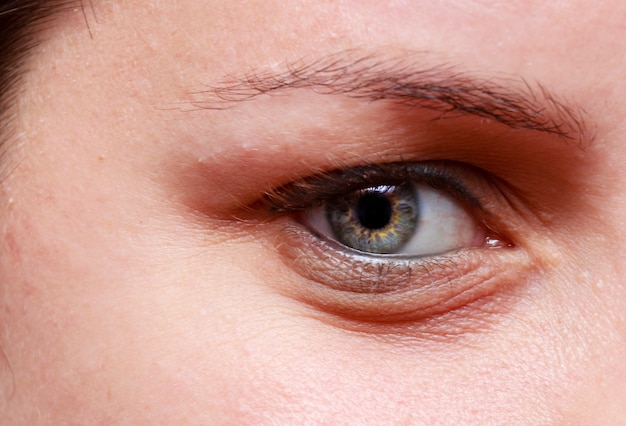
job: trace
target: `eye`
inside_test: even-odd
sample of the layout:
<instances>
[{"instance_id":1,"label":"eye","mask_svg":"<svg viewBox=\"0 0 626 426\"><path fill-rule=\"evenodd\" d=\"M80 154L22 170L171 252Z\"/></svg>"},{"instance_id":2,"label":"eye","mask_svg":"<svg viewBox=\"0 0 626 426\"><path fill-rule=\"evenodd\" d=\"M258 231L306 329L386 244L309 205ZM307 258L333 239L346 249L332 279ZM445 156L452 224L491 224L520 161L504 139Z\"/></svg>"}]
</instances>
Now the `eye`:
<instances>
[{"instance_id":1,"label":"eye","mask_svg":"<svg viewBox=\"0 0 626 426\"><path fill-rule=\"evenodd\" d=\"M299 222L319 237L334 242L348 251L385 257L420 258L435 256L460 249L485 246L498 246L501 242L498 237L488 230L483 219L487 215L474 192L484 193L485 179L478 170L466 165L444 161L377 164L341 169L313 176L288 185L268 194L265 201L273 212L298 213Z\"/></svg>"},{"instance_id":2,"label":"eye","mask_svg":"<svg viewBox=\"0 0 626 426\"><path fill-rule=\"evenodd\" d=\"M324 201L322 205L307 211L302 215L302 220L316 232L324 237L335 241L357 251L375 254L396 255L411 257L432 256L467 247L478 247L484 245L486 240L486 231L459 201L443 190L437 190L428 185L410 181L394 185L379 185L356 190Z\"/></svg>"},{"instance_id":3,"label":"eye","mask_svg":"<svg viewBox=\"0 0 626 426\"><path fill-rule=\"evenodd\" d=\"M311 176L267 192L257 207L279 220L264 222L268 229L280 229L273 236L273 245L285 269L272 269L272 276L292 276L287 280L277 280L276 284L293 297L323 311L348 320L364 320L368 323L395 324L412 323L466 307L468 312L483 312L469 308L473 302L510 287L532 268L526 253L497 230L508 229L505 219L515 217L507 205L510 196L496 178L470 165L447 161L377 164L344 168Z\"/></svg>"}]
</instances>

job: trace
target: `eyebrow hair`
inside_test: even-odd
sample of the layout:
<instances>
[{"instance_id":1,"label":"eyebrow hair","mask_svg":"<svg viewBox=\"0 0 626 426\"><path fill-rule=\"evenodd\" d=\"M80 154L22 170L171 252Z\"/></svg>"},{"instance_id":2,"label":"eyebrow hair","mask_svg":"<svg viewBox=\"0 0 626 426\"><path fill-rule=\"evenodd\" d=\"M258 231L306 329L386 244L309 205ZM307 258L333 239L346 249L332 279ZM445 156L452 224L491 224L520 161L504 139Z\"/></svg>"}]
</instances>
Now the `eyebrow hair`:
<instances>
[{"instance_id":1,"label":"eyebrow hair","mask_svg":"<svg viewBox=\"0 0 626 426\"><path fill-rule=\"evenodd\" d=\"M414 63L424 62L424 53L410 52L400 57L389 57L379 54L360 55L356 50L336 53L313 61L300 60L286 65L281 71L267 70L254 70L241 76L227 76L216 85L208 85L206 89L191 93L194 106L204 109L229 109L235 103L254 99L260 96L294 89L309 88L321 94L341 94L368 101L389 100L412 107L419 107L437 111L443 114L456 113L494 120L513 129L531 130L552 134L569 141L575 141L582 145L593 140L588 114L581 107L569 104L538 83L532 84L520 77L495 77L485 78L462 71L457 67L449 64L421 67Z\"/></svg>"}]
</instances>

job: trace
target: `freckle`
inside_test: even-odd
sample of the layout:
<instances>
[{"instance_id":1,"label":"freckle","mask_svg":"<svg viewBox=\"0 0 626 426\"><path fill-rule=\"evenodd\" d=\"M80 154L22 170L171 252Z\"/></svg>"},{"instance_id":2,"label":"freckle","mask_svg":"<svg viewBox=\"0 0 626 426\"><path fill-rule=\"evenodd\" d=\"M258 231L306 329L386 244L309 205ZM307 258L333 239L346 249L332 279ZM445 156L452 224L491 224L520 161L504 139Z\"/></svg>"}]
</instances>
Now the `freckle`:
<instances>
[{"instance_id":1,"label":"freckle","mask_svg":"<svg viewBox=\"0 0 626 426\"><path fill-rule=\"evenodd\" d=\"M102 162L103 160L104 162L105 156L103 155L99 155L98 158L98 160Z\"/></svg>"}]
</instances>

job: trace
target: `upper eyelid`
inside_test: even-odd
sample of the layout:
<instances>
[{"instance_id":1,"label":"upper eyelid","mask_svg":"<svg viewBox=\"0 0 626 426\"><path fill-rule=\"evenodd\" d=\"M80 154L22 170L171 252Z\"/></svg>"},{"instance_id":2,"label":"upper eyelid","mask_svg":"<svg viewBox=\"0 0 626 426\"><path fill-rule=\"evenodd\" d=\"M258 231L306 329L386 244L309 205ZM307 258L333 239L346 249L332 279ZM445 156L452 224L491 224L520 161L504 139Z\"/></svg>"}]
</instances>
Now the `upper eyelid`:
<instances>
[{"instance_id":1,"label":"upper eyelid","mask_svg":"<svg viewBox=\"0 0 626 426\"><path fill-rule=\"evenodd\" d=\"M380 184L390 184L411 181L428 184L435 189L444 190L475 208L482 209L481 203L456 177L452 170L462 166L452 161L428 161L423 162L371 164L340 169L322 173L308 177L267 192L261 201L261 209L275 213L287 213L302 210L308 208L324 199Z\"/></svg>"}]
</instances>

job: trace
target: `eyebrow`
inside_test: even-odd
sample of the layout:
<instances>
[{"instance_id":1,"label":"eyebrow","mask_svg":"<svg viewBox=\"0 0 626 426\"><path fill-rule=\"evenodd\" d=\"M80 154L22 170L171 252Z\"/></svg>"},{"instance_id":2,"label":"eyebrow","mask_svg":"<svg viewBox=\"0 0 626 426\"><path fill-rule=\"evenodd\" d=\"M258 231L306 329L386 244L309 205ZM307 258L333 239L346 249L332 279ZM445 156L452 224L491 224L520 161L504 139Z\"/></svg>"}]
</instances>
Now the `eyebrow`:
<instances>
[{"instance_id":1,"label":"eyebrow","mask_svg":"<svg viewBox=\"0 0 626 426\"><path fill-rule=\"evenodd\" d=\"M593 140L588 114L579 106L568 103L538 83L531 83L520 77L483 77L461 70L456 66L446 64L423 67L415 64L424 61L424 53L408 53L396 58L378 54L358 55L354 50L329 55L320 59L309 61L303 59L285 65L277 71L273 69L257 69L240 76L228 75L216 85L208 85L202 90L191 93L193 106L204 109L229 109L236 103L288 90L308 88L322 94L340 94L367 101L389 100L411 107L418 107L449 114L469 115L493 120L514 129L544 132L582 145Z\"/></svg>"}]
</instances>

